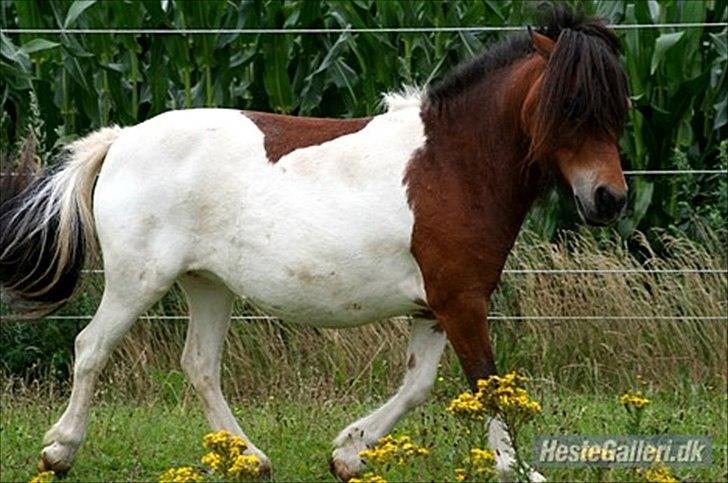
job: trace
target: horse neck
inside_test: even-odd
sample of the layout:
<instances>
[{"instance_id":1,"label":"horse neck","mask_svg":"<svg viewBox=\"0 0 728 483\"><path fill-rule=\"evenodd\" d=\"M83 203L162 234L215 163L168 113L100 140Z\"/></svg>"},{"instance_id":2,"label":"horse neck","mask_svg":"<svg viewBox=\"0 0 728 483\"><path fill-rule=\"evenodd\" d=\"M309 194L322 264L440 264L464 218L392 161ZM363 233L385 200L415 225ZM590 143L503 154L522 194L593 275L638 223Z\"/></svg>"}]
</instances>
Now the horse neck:
<instances>
[{"instance_id":1,"label":"horse neck","mask_svg":"<svg viewBox=\"0 0 728 483\"><path fill-rule=\"evenodd\" d=\"M425 151L407 177L420 185L436 183L443 192L443 200L458 200L448 208L462 211L467 224L483 242L477 249L488 251L488 268L500 272L528 211L536 197L539 184L539 170L527 162L529 140L523 128L521 116L522 107L531 87L543 71L544 63L539 56L530 56L488 76L481 83L441 106L426 106L422 112L427 140Z\"/></svg>"}]
</instances>

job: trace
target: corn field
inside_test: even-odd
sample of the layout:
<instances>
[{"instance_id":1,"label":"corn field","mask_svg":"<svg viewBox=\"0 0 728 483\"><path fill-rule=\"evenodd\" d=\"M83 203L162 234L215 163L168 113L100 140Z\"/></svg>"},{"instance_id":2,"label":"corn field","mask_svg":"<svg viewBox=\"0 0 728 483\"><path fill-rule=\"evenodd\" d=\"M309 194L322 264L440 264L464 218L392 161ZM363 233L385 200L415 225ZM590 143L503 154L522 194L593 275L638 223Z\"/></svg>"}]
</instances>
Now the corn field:
<instances>
[{"instance_id":1,"label":"corn field","mask_svg":"<svg viewBox=\"0 0 728 483\"><path fill-rule=\"evenodd\" d=\"M223 106L312 116L353 117L379 112L381 94L407 85L424 86L439 79L457 63L476 55L491 43L513 32L438 31L410 32L241 33L237 29L378 29L390 27L518 27L537 22L539 2L470 0L441 1L335 0L277 1L85 0L29 1L3 0L0 4L2 27L0 57L3 111L0 121L0 136L5 157L38 117L42 153L52 153L66 141L107 124L132 125L168 109ZM684 169L717 170L728 168L725 143L728 119L726 0L674 1L593 0L572 3L615 24L724 23L710 26L619 29L624 49L624 64L629 78L633 107L622 145L625 168L636 170ZM648 227L670 227L700 239L705 222L718 230L725 225L728 187L725 174L703 174L660 178L631 176L629 212L617 228L624 237ZM576 221L570 202L553 194L532 219L531 228L552 237L558 227L571 227ZM17 33L7 29L235 29L224 33Z\"/></svg>"}]
</instances>

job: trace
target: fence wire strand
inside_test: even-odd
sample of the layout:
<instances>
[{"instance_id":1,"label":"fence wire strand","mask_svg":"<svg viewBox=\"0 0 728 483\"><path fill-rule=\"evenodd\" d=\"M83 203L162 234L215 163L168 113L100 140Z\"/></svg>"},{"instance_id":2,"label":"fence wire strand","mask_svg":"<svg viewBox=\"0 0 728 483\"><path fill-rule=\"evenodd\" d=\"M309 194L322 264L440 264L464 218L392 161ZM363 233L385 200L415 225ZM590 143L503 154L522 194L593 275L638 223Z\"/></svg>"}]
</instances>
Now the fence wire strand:
<instances>
[{"instance_id":1,"label":"fence wire strand","mask_svg":"<svg viewBox=\"0 0 728 483\"><path fill-rule=\"evenodd\" d=\"M501 273L508 274L631 274L635 275L644 274L723 274L728 275L728 269L504 269ZM104 274L104 269L85 269L81 273L94 274Z\"/></svg>"},{"instance_id":2,"label":"fence wire strand","mask_svg":"<svg viewBox=\"0 0 728 483\"><path fill-rule=\"evenodd\" d=\"M0 30L1 34L87 34L186 35L227 34L283 34L299 34L388 33L405 33L468 32L473 33L515 31L526 30L526 26L473 26L469 27L410 27L354 28L284 29L273 28L253 29L91 29L4 28ZM502 273L513 274L728 274L727 269L505 269ZM595 316L591 315L579 316L557 316L499 315L489 315L488 320L517 321L578 320L619 321L630 320L717 320L728 321L728 316ZM689 23L625 24L612 24L607 27L616 30L658 29L665 28L724 28L728 26L728 22L693 22ZM718 169L676 169L674 170L627 170L623 173L628 176L669 176L703 174L728 174L728 170ZM254 321L279 321L276 317L260 315L232 316L231 320ZM94 316L84 315L57 315L45 317L44 320L91 320ZM139 320L188 320L190 316L154 315L143 315ZM82 270L86 273L103 273L103 269ZM411 317L395 317L390 320L409 320ZM18 174L2 172L0 176L14 176ZM20 319L24 318L5 315L0 318Z\"/></svg>"},{"instance_id":3,"label":"fence wire strand","mask_svg":"<svg viewBox=\"0 0 728 483\"><path fill-rule=\"evenodd\" d=\"M573 320L606 321L652 320L675 321L679 320L698 321L728 321L728 315L720 316L671 316L667 315L645 316L638 316L632 315L620 316L576 315L572 316L528 315L502 315L494 314L487 316L488 320L515 321L569 321ZM190 316L182 315L142 315L137 320L171 320L184 321L189 320ZM260 315L242 315L240 316L232 316L230 320L249 321L281 321L279 317ZM91 320L94 316L86 315L59 315L43 317L43 320ZM0 319L25 320L24 316L2 315ZM408 315L400 317L392 317L384 320L398 320L405 321L414 319Z\"/></svg>"},{"instance_id":4,"label":"fence wire strand","mask_svg":"<svg viewBox=\"0 0 728 483\"><path fill-rule=\"evenodd\" d=\"M622 173L627 176L651 176L676 175L674 176L683 175L706 175L704 174L712 175L716 174L723 175L728 175L728 170L718 169L686 169L682 170L626 170ZM10 172L0 172L0 177L10 177L21 176L22 174Z\"/></svg>"},{"instance_id":5,"label":"fence wire strand","mask_svg":"<svg viewBox=\"0 0 728 483\"><path fill-rule=\"evenodd\" d=\"M147 29L101 28L75 29L53 28L18 28L0 29L0 33L13 34L123 34L178 35L235 34L294 34L298 35L317 34L368 33L434 33L438 32L453 33L469 32L470 33L520 31L527 30L526 26L454 26L450 27L383 27L361 28L340 27L336 28L269 28L247 29L234 28L228 29L187 28L177 29ZM609 28L615 30L628 30L674 28L719 28L728 26L727 22L688 22L684 23L626 24L609 24Z\"/></svg>"}]
</instances>

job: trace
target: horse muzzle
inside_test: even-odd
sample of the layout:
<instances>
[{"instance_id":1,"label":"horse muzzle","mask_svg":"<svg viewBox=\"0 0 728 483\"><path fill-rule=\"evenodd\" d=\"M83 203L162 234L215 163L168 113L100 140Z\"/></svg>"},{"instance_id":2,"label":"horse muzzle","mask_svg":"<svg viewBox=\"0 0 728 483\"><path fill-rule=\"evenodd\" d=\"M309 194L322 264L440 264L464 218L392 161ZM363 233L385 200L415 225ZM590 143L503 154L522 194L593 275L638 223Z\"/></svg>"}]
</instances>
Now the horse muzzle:
<instances>
[{"instance_id":1,"label":"horse muzzle","mask_svg":"<svg viewBox=\"0 0 728 483\"><path fill-rule=\"evenodd\" d=\"M626 206L627 194L626 190L618 190L605 185L600 185L595 188L590 190L586 190L574 189L574 195L575 203L578 211L583 221L591 225L598 226L606 226L612 224L621 217L624 212Z\"/></svg>"}]
</instances>

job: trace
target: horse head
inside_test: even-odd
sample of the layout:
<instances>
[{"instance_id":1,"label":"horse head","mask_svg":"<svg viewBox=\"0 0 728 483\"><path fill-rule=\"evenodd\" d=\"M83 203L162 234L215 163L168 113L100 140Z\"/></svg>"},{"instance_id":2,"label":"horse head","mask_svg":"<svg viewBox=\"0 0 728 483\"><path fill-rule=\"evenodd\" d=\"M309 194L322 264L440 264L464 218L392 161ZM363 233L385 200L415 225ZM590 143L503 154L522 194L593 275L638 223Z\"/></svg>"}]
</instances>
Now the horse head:
<instances>
[{"instance_id":1,"label":"horse head","mask_svg":"<svg viewBox=\"0 0 728 483\"><path fill-rule=\"evenodd\" d=\"M618 142L629 105L627 81L619 60L619 44L616 36L597 20L583 20L571 26L557 15L554 26L530 32L533 48L543 64L543 71L532 85L523 105L522 119L530 141L529 158L555 173L571 188L577 209L583 220L591 224L604 225L614 222L625 209L627 189L618 151Z\"/></svg>"}]
</instances>

